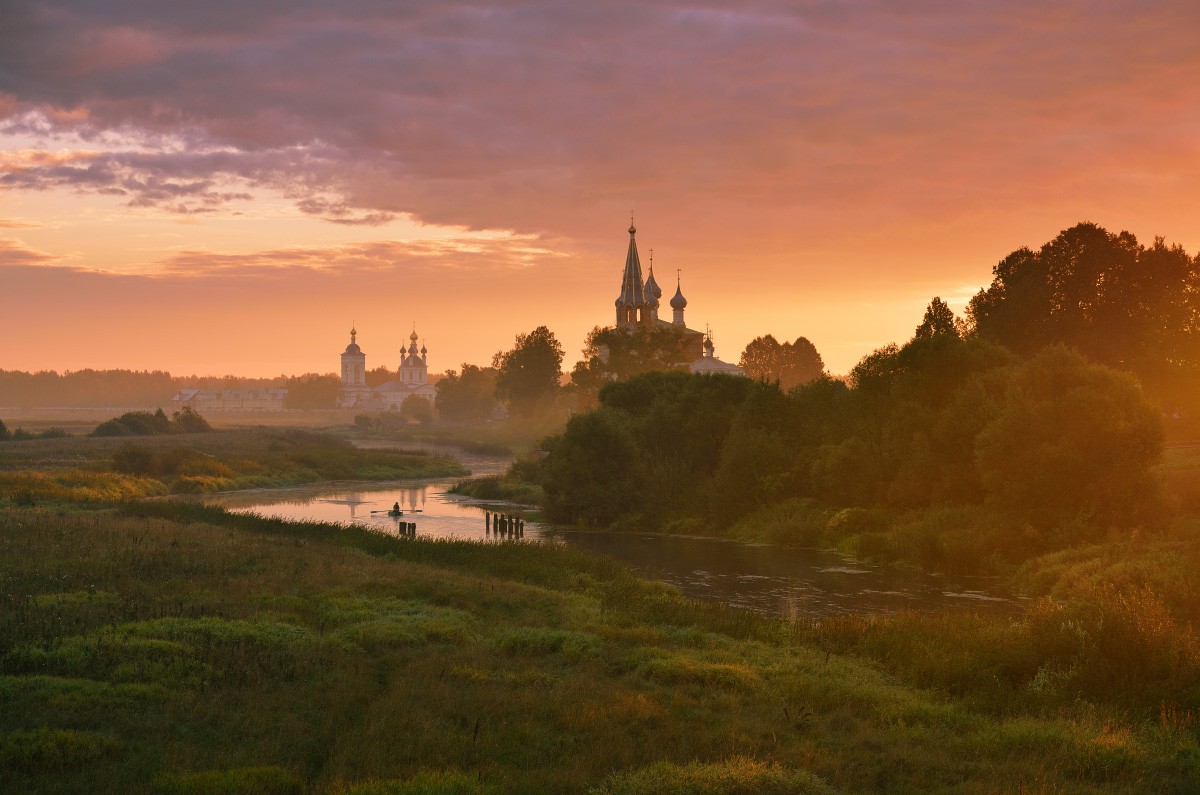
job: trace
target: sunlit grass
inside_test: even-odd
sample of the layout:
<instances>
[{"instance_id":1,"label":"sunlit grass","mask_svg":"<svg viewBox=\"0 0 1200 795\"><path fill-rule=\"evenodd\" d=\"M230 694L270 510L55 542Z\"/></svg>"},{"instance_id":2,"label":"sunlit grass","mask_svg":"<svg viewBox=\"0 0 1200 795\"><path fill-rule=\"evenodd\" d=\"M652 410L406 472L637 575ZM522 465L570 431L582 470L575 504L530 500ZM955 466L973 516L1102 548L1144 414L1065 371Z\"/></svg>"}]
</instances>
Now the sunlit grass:
<instances>
[{"instance_id":1,"label":"sunlit grass","mask_svg":"<svg viewBox=\"0 0 1200 795\"><path fill-rule=\"evenodd\" d=\"M109 790L293 792L802 792L879 790L986 792L1007 789L1183 791L1200 771L1194 698L1164 687L1154 660L1181 653L1161 615L1128 624L1129 653L1147 658L1134 677L1154 686L1142 688L1104 667L1103 641L1088 612L1070 606L1013 619L955 616L838 619L807 627L686 601L664 586L632 579L617 563L550 546L402 540L333 525L287 523L181 502L131 504L122 514L7 510L0 520L0 736L11 744L8 787L45 791ZM1106 627L1149 608L1115 598L1099 615ZM1083 642L1064 646L1064 628L1086 629ZM1095 693L1107 676L1113 694Z\"/></svg>"},{"instance_id":2,"label":"sunlit grass","mask_svg":"<svg viewBox=\"0 0 1200 795\"><path fill-rule=\"evenodd\" d=\"M156 437L118 438L78 437L0 444L0 504L34 505L48 503L108 503L167 494L198 494L237 489L279 487L326 480L392 480L463 475L463 467L452 459L419 451L361 450L339 437L290 429L257 429Z\"/></svg>"}]
</instances>

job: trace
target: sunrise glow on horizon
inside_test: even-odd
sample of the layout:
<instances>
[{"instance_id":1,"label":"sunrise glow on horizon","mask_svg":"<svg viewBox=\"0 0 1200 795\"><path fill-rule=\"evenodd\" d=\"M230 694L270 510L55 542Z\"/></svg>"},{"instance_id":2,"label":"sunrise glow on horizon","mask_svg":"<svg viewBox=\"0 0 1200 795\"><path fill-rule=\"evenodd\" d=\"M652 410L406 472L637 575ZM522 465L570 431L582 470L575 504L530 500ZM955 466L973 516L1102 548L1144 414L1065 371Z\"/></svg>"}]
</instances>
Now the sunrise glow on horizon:
<instances>
[{"instance_id":1,"label":"sunrise glow on horizon","mask_svg":"<svg viewBox=\"0 0 1200 795\"><path fill-rule=\"evenodd\" d=\"M1006 3L973 8L949 2L894 9L890 4L571 4L301 4L284 11L255 4L17 3L0 9L0 370L161 369L174 373L255 376L335 371L354 323L369 366L394 366L415 322L434 372L488 362L519 333L546 324L563 344L568 371L593 326L611 324L633 211L642 258L653 248L656 277L664 287L680 272L691 327L712 327L718 356L731 362L756 335L811 339L832 374L845 373L870 350L909 338L930 298L941 295L957 311L991 279L991 266L1019 246L1037 247L1081 220L1200 251L1200 7L1188 2L1080 4Z\"/></svg>"}]
</instances>

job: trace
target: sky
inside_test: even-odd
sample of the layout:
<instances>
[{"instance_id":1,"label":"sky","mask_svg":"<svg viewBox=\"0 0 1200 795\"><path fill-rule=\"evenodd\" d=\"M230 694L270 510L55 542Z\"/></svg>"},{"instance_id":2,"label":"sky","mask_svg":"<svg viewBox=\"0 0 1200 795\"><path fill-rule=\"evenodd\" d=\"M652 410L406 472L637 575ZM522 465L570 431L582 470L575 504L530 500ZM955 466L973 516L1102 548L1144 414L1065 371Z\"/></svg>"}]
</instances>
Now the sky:
<instances>
[{"instance_id":1,"label":"sky","mask_svg":"<svg viewBox=\"0 0 1200 795\"><path fill-rule=\"evenodd\" d=\"M960 311L1004 255L1021 246L1037 247L1080 220L1200 250L1200 3L1135 0L1080 2L583 2L226 2L0 0L0 370L165 369L173 373L259 376L335 371L354 324L369 367L395 366L413 325L427 344L432 372L487 362L519 334L546 324L562 342L568 371L592 326L612 324L632 212L643 266L653 248L656 278L669 296L679 274L690 328L711 328L718 357L732 362L756 335L811 339L835 375L878 346L908 340L933 295Z\"/></svg>"}]
</instances>

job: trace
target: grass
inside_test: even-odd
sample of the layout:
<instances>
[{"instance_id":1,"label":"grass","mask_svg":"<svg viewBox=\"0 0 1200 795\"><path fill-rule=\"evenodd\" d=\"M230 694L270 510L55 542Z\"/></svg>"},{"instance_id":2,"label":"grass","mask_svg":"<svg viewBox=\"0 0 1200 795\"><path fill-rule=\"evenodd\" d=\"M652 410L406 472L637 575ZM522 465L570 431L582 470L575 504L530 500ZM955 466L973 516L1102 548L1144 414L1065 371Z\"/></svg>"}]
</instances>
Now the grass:
<instances>
[{"instance_id":1,"label":"grass","mask_svg":"<svg viewBox=\"0 0 1200 795\"><path fill-rule=\"evenodd\" d=\"M998 790L1187 792L1200 775L1196 690L1162 688L1161 654L1133 672L1119 699L1095 690L1092 676L1124 682L1088 655L1104 644L1100 627L1126 626L1130 656L1165 647L1164 633L1176 631L1146 604L1113 604L1098 617L1043 608L1017 620L952 616L795 625L685 600L665 586L635 579L615 562L548 545L401 540L334 525L282 522L179 501L153 501L90 512L8 508L0 513L0 738L6 787L15 791L304 792L367 793L464 792L734 793L859 791L990 792ZM1177 681L1199 681L1188 667Z\"/></svg>"},{"instance_id":2,"label":"grass","mask_svg":"<svg viewBox=\"0 0 1200 795\"><path fill-rule=\"evenodd\" d=\"M79 437L0 443L0 505L106 503L173 493L188 494L251 488L276 487L331 480L390 480L464 475L463 467L451 458L415 451L374 449L365 451L336 436L302 430L260 428L173 436L126 438Z\"/></svg>"},{"instance_id":3,"label":"grass","mask_svg":"<svg viewBox=\"0 0 1200 795\"><path fill-rule=\"evenodd\" d=\"M373 432L357 431L368 438L385 438L404 444L422 443L457 447L466 451L488 455L524 454L534 449L541 440L562 431L569 416L565 409L557 409L540 416L531 418L514 417L499 421L466 425L441 424L392 428Z\"/></svg>"}]
</instances>

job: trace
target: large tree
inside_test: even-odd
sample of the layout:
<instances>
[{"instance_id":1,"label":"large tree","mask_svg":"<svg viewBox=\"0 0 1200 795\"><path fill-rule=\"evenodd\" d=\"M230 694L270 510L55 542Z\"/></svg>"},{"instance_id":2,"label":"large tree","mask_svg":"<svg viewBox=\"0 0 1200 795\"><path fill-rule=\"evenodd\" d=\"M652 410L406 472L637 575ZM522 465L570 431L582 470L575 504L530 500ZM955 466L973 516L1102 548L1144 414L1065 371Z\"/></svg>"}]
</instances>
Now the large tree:
<instances>
[{"instance_id":1,"label":"large tree","mask_svg":"<svg viewBox=\"0 0 1200 795\"><path fill-rule=\"evenodd\" d=\"M753 339L741 354L739 365L750 377L768 381L778 381L782 389L786 390L821 377L824 373L823 360L813 344L806 337L798 337L795 342L779 343L771 334Z\"/></svg>"},{"instance_id":2,"label":"large tree","mask_svg":"<svg viewBox=\"0 0 1200 795\"><path fill-rule=\"evenodd\" d=\"M1130 233L1113 234L1095 224L1082 223L1064 231L1037 251L1019 248L995 266L991 285L971 299L967 314L977 334L1022 354L1031 354L1050 344L1065 344L1078 350L1091 359L1132 373L1162 405L1179 405L1189 401L1200 373L1200 258L1191 258L1180 246L1167 246L1161 238L1146 248Z\"/></svg>"},{"instance_id":3,"label":"large tree","mask_svg":"<svg viewBox=\"0 0 1200 795\"><path fill-rule=\"evenodd\" d=\"M496 395L497 370L490 367L483 368L463 362L460 372L447 371L436 384L437 394L436 405L440 418L452 422L480 422L490 418L497 404Z\"/></svg>"},{"instance_id":4,"label":"large tree","mask_svg":"<svg viewBox=\"0 0 1200 795\"><path fill-rule=\"evenodd\" d=\"M562 372L563 349L551 331L546 326L540 326L527 334L517 334L513 349L496 353L493 359L493 367L497 370L496 395L508 405L511 412L518 415L528 416L547 406L557 393Z\"/></svg>"}]
</instances>

